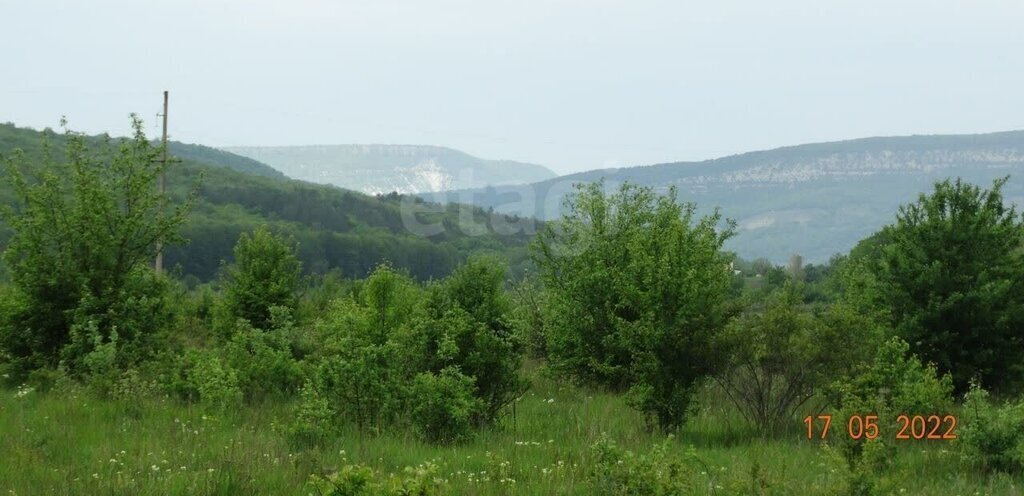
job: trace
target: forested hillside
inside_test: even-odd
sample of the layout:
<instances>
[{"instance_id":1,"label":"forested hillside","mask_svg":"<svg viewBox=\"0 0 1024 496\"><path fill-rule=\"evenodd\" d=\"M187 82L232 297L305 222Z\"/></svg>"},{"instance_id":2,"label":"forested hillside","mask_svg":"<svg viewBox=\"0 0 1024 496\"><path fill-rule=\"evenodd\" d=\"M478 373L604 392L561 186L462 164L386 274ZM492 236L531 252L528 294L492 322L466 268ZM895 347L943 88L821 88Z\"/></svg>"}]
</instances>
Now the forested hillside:
<instances>
[{"instance_id":1,"label":"forested hillside","mask_svg":"<svg viewBox=\"0 0 1024 496\"><path fill-rule=\"evenodd\" d=\"M502 237L485 228L468 235L459 228L469 214L478 225L486 225L492 218L483 210L465 208L461 218L458 206L417 205L417 218L445 225L443 232L427 237L412 234L404 225L401 212L403 197L398 195L376 197L332 187L291 180L260 162L209 147L172 142L169 149L176 162L168 170L168 186L173 198L181 202L195 185L199 184L197 204L181 232L189 243L167 248L166 266L174 270L179 266L183 275L205 280L213 279L223 261L232 261L232 249L241 234L266 223L277 231L293 236L298 243L299 257L308 273L324 273L337 268L345 277L363 277L378 263L388 261L421 280L445 276L471 252L493 252L507 255L516 271L526 262L526 236L521 233ZM17 149L22 149L30 161L41 162L44 156L44 132L0 124L0 156L9 156ZM49 133L54 155L63 154L64 137L59 133ZM0 199L9 204L10 191L0 185ZM10 235L7 227L0 225L0 244ZM89 146L98 146L102 137L88 137Z\"/></svg>"},{"instance_id":2,"label":"forested hillside","mask_svg":"<svg viewBox=\"0 0 1024 496\"><path fill-rule=\"evenodd\" d=\"M870 138L792 146L741 154L697 162L678 162L582 172L523 186L507 186L423 196L434 199L457 199L502 212L556 219L562 212L562 198L572 191L572 185L604 179L610 190L623 181L653 187L662 193L675 185L680 200L695 202L707 212L718 206L726 217L738 221L738 234L726 246L747 258L766 257L780 264L796 252L809 261L820 262L851 249L858 241L881 227L893 216L901 202L929 190L935 181L957 176L983 185L1008 174L1012 177L1003 190L1009 202L1024 206L1024 130L976 135L915 136Z\"/></svg>"}]
</instances>

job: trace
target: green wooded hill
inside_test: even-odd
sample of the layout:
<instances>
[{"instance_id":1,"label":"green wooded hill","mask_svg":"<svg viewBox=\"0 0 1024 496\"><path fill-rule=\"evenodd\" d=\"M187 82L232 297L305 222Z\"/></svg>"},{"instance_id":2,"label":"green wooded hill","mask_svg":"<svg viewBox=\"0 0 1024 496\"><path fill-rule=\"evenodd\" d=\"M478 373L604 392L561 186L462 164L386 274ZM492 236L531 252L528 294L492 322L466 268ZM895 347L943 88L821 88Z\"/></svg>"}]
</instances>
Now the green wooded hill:
<instances>
[{"instance_id":1,"label":"green wooded hill","mask_svg":"<svg viewBox=\"0 0 1024 496\"><path fill-rule=\"evenodd\" d=\"M653 187L662 194L675 185L681 200L695 202L705 213L718 206L725 216L738 221L738 235L725 246L746 258L766 257L777 263L784 263L792 253L802 254L807 261L822 262L834 254L848 252L857 242L890 222L900 205L932 189L934 182L959 177L979 185L990 185L994 179L1011 175L1003 191L1009 201L1024 206L1024 130L986 134L882 137L800 145L741 154L697 162L681 162L581 172L527 185L486 188L422 195L434 201L455 199L497 211L547 219L556 218L562 213L562 198L572 191L573 184L605 180L609 190L624 182Z\"/></svg>"},{"instance_id":2,"label":"green wooded hill","mask_svg":"<svg viewBox=\"0 0 1024 496\"><path fill-rule=\"evenodd\" d=\"M212 279L217 273L223 261L231 262L233 248L241 233L253 230L263 224L294 237L306 273L323 273L337 268L345 277L363 277L377 264L387 262L421 280L445 276L471 253L495 253L507 257L514 271L526 263L527 234L499 235L490 229L477 229L471 236L459 228L471 213L475 224L485 226L491 217L485 210L466 207L461 217L458 205L433 205L415 201L415 219L422 223L442 223L443 231L428 237L410 233L402 217L403 195L372 196L328 186L287 179L279 172L261 162L205 146L171 142L169 149L176 163L168 174L168 189L176 201L183 201L202 175L198 199L182 235L191 241L185 246L169 247L166 253L166 267L179 268L183 276L204 281ZM44 161L46 136L50 136L54 156L60 157L64 139L63 134L18 127L12 124L0 124L0 158L10 158L15 149L22 149L30 164ZM6 184L0 184L0 201L8 204L14 200ZM7 227L0 224L0 246L5 245L9 235ZM104 137L88 137L90 145L99 147Z\"/></svg>"}]
</instances>

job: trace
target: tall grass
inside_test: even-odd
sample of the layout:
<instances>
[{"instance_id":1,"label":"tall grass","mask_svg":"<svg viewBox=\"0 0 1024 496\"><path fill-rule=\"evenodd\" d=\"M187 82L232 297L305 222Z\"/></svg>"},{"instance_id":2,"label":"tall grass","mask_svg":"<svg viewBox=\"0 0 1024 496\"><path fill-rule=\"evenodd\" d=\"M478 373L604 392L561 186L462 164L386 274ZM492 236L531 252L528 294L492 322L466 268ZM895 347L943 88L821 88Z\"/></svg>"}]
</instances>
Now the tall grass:
<instances>
[{"instance_id":1,"label":"tall grass","mask_svg":"<svg viewBox=\"0 0 1024 496\"><path fill-rule=\"evenodd\" d=\"M328 474L349 463L364 463L386 473L399 473L405 467L433 460L456 494L590 494L586 481L593 460L590 447L605 435L622 448L642 453L666 438L663 433L648 431L641 417L617 395L577 388L530 370L534 385L497 428L479 433L470 443L441 447L420 442L409 432L362 433L350 429L323 448L301 449L291 446L278 428L289 420L291 404L264 404L217 416L167 398L127 402L101 401L81 391L18 394L10 390L0 392L0 494L116 494L147 495L180 494L305 494L310 474ZM692 475L708 482L700 494L823 494L842 488L843 468L818 442L807 441L796 420L796 429L759 438L714 389L707 389L690 422L673 437L670 445L681 454L693 447ZM960 462L953 445L921 443L903 448L881 487L896 494L1020 494L1022 481L1005 476L984 477Z\"/></svg>"}]
</instances>

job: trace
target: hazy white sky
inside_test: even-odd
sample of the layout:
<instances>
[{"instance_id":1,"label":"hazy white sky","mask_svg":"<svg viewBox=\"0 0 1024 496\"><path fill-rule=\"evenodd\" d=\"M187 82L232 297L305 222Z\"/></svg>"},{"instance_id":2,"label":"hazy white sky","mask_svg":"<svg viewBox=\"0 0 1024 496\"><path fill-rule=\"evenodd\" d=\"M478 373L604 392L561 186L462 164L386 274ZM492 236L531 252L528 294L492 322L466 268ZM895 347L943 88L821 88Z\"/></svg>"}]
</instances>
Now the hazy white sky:
<instances>
[{"instance_id":1,"label":"hazy white sky","mask_svg":"<svg viewBox=\"0 0 1024 496\"><path fill-rule=\"evenodd\" d=\"M0 120L34 127L55 126L62 114L79 131L125 133L130 111L141 114L155 136L162 89L171 90L171 137L215 146L366 143L444 144L486 158L503 158L542 163L559 172L705 158L783 145L875 135L983 132L1024 128L1024 3L1016 0L824 1L474 0L244 0L84 1L0 0Z\"/></svg>"}]
</instances>

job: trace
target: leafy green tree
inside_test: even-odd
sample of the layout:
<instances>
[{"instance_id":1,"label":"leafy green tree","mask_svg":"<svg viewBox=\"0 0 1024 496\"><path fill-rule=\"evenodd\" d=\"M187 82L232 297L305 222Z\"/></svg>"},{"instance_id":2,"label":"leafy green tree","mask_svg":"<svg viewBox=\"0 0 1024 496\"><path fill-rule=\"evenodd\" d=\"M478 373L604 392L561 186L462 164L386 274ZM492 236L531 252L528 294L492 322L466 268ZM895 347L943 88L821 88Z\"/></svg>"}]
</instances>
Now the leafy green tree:
<instances>
[{"instance_id":1,"label":"leafy green tree","mask_svg":"<svg viewBox=\"0 0 1024 496\"><path fill-rule=\"evenodd\" d=\"M701 381L718 368L724 357L712 346L732 313L728 296L732 279L730 264L732 256L722 251L722 244L735 232L731 223L723 230L717 229L722 220L718 212L695 221L696 205L677 203L675 189L660 197L652 189L626 184L615 194L606 194L602 183L582 185L567 202L568 212L556 226L547 226L534 243L534 257L550 297L552 322L548 329L548 356L553 367L580 380L618 389L629 388L631 403L663 427L677 427L683 420L693 394Z\"/></svg>"},{"instance_id":2,"label":"leafy green tree","mask_svg":"<svg viewBox=\"0 0 1024 496\"><path fill-rule=\"evenodd\" d=\"M243 233L236 244L234 264L228 268L225 286L225 304L228 314L234 319L244 319L257 329L270 330L272 322L272 308L277 307L285 308L293 315L298 306L298 296L301 280L301 264L296 256L293 243L281 235L273 233L264 225L250 234Z\"/></svg>"},{"instance_id":3,"label":"leafy green tree","mask_svg":"<svg viewBox=\"0 0 1024 496\"><path fill-rule=\"evenodd\" d=\"M163 208L169 199L156 191L156 179L167 167L160 159L161 148L154 147L144 134L141 120L132 116L133 138L113 141L108 138L94 148L87 147L84 137L65 128L63 160L57 158L48 144L39 162L31 161L18 150L4 162L5 178L17 198L16 206L3 208L2 214L14 233L3 256L23 303L21 310L7 319L0 330L0 344L24 369L56 364L62 357L74 371L95 343L108 341L118 324L117 314L131 313L139 316L163 297L159 284L142 270L155 255L158 240L166 244L182 241L177 232L191 206L191 200L170 208ZM159 314L117 327L118 343L130 343L157 331ZM84 336L73 350L63 350L72 340L72 327L89 328L94 336ZM135 298L139 308L129 309L124 298Z\"/></svg>"},{"instance_id":4,"label":"leafy green tree","mask_svg":"<svg viewBox=\"0 0 1024 496\"><path fill-rule=\"evenodd\" d=\"M886 228L883 237L889 240L880 249L879 263L870 265L879 291L877 300L884 306L895 330L922 360L935 363L940 371L951 373L958 392L965 391L974 377L993 389L1004 389L1018 384L1024 373L1024 336L1020 331L1024 325L1024 219L1002 199L1001 189L1006 182L1006 178L995 181L989 191L959 180L938 182L933 192L900 209L895 224Z\"/></svg>"}]
</instances>

